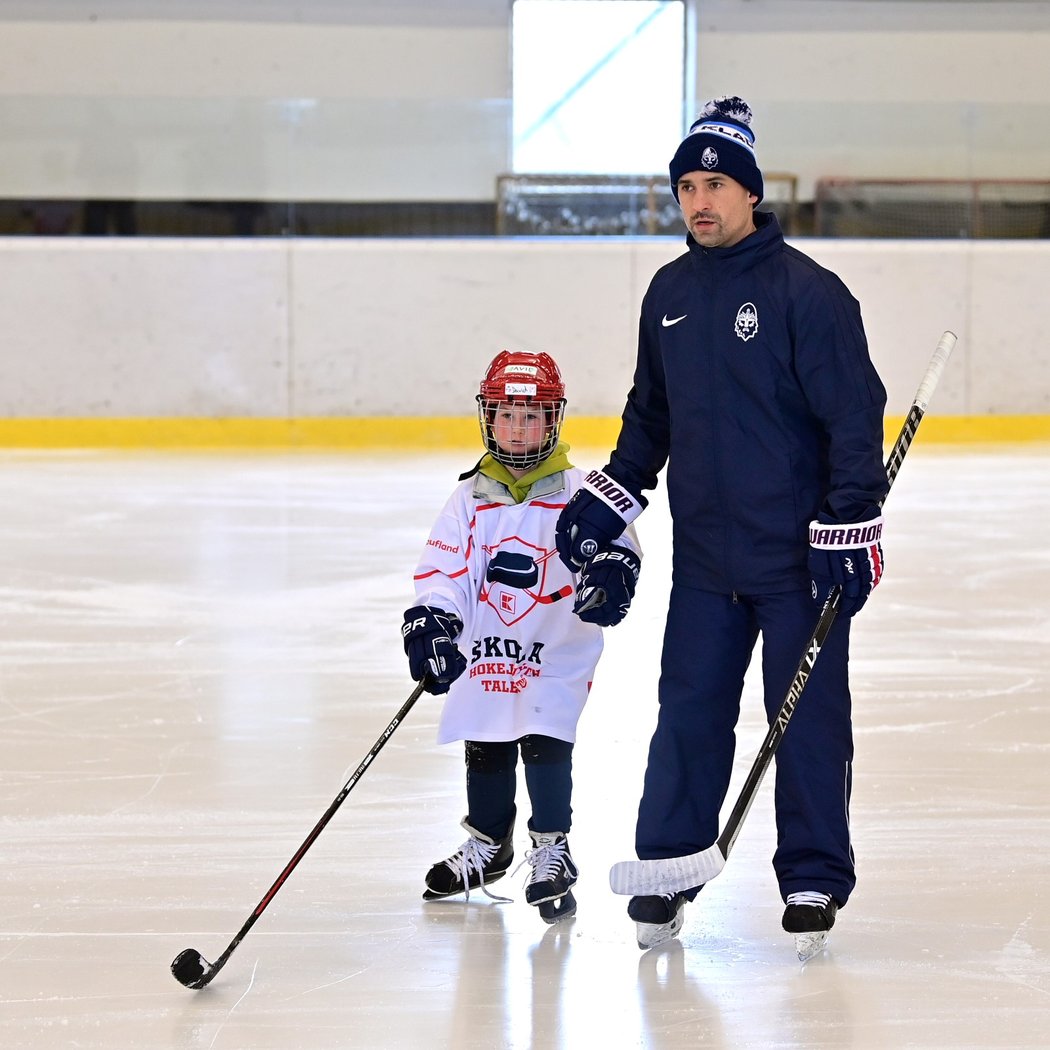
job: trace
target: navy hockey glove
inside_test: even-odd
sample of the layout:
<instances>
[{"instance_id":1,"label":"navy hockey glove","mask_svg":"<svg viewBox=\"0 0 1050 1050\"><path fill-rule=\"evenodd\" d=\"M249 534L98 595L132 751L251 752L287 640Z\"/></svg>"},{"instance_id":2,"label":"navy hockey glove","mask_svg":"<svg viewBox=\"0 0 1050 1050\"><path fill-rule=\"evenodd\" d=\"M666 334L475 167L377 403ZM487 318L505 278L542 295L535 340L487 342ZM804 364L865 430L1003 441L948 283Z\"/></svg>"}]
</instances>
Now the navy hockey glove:
<instances>
[{"instance_id":1,"label":"navy hockey glove","mask_svg":"<svg viewBox=\"0 0 1050 1050\"><path fill-rule=\"evenodd\" d=\"M463 626L461 620L455 615L433 607L417 606L405 611L402 631L405 651L409 661L411 678L416 681L424 680L424 690L435 695L447 693L450 686L466 669L467 662L454 643Z\"/></svg>"},{"instance_id":2,"label":"navy hockey glove","mask_svg":"<svg viewBox=\"0 0 1050 1050\"><path fill-rule=\"evenodd\" d=\"M809 526L810 549L808 561L814 599L821 608L833 587L839 584L842 588L839 610L850 618L860 611L872 591L878 584L884 568L884 558L881 543L883 520L880 514L868 520L852 524L841 523L822 513Z\"/></svg>"},{"instance_id":3,"label":"navy hockey glove","mask_svg":"<svg viewBox=\"0 0 1050 1050\"><path fill-rule=\"evenodd\" d=\"M560 558L571 571L577 572L600 551L609 547L646 506L646 501L629 492L605 472L594 470L589 473L581 486L563 509L556 524L555 541Z\"/></svg>"},{"instance_id":4,"label":"navy hockey glove","mask_svg":"<svg viewBox=\"0 0 1050 1050\"><path fill-rule=\"evenodd\" d=\"M600 552L584 566L576 591L576 599L573 610L581 620L604 627L615 626L625 617L633 597L640 570L640 558L633 551L621 546L614 546Z\"/></svg>"}]
</instances>

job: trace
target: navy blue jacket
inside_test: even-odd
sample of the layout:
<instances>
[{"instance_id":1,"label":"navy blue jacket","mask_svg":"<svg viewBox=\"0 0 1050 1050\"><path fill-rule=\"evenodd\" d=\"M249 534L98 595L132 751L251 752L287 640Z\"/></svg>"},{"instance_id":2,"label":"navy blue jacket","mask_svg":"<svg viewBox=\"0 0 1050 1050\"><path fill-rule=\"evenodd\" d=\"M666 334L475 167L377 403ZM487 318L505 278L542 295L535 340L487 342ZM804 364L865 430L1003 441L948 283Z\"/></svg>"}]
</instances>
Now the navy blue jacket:
<instances>
[{"instance_id":1,"label":"navy blue jacket","mask_svg":"<svg viewBox=\"0 0 1050 1050\"><path fill-rule=\"evenodd\" d=\"M855 522L871 515L888 488L881 452L886 392L869 356L858 303L838 277L786 243L774 214L755 213L757 231L733 247L706 249L687 238L689 251L656 272L642 303L637 366L618 441L607 470L634 494L654 487L665 462L674 541L674 581L704 590L745 594L773 593L807 587L808 523L822 510L838 521Z\"/></svg>"}]
</instances>

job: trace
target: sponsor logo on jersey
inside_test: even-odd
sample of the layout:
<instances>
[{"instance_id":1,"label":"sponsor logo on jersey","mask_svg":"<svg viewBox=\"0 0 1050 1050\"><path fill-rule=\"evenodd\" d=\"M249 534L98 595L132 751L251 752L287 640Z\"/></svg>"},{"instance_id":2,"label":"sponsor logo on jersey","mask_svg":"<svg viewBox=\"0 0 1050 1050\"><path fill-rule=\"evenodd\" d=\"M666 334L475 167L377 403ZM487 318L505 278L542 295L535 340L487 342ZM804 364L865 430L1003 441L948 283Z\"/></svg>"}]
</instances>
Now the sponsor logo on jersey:
<instances>
[{"instance_id":1,"label":"sponsor logo on jersey","mask_svg":"<svg viewBox=\"0 0 1050 1050\"><path fill-rule=\"evenodd\" d=\"M467 677L479 679L483 692L516 695L524 691L532 680L542 676L541 652L545 643L533 642L529 648L516 639L488 636L474 640L471 651L471 664Z\"/></svg>"},{"instance_id":2,"label":"sponsor logo on jersey","mask_svg":"<svg viewBox=\"0 0 1050 1050\"><path fill-rule=\"evenodd\" d=\"M734 333L745 342L755 337L759 327L757 309L753 303L747 302L740 307L737 313L734 324Z\"/></svg>"},{"instance_id":3,"label":"sponsor logo on jersey","mask_svg":"<svg viewBox=\"0 0 1050 1050\"><path fill-rule=\"evenodd\" d=\"M676 324L689 315L682 315L673 319L669 319L665 313L662 319L662 327L670 327Z\"/></svg>"},{"instance_id":4,"label":"sponsor logo on jersey","mask_svg":"<svg viewBox=\"0 0 1050 1050\"><path fill-rule=\"evenodd\" d=\"M458 545L450 545L438 539L430 538L427 542L427 546L436 548L444 552L455 554L459 552L460 549Z\"/></svg>"},{"instance_id":5,"label":"sponsor logo on jersey","mask_svg":"<svg viewBox=\"0 0 1050 1050\"><path fill-rule=\"evenodd\" d=\"M509 660L511 665L528 664L541 665L541 653L546 643L542 642L533 642L530 648L513 638L501 638L497 636L487 636L473 641L471 649L471 663L476 665L479 660ZM502 664L503 670L498 671L492 670L483 673L512 673Z\"/></svg>"}]
</instances>

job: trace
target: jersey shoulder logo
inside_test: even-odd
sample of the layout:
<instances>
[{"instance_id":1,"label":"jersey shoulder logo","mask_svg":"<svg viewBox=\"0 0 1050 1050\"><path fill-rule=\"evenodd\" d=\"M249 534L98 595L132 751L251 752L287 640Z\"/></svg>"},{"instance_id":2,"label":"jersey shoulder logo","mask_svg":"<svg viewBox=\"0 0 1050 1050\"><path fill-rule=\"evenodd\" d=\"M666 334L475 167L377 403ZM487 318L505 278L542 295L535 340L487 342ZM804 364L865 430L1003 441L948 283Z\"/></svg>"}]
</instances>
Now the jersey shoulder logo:
<instances>
[{"instance_id":1,"label":"jersey shoulder logo","mask_svg":"<svg viewBox=\"0 0 1050 1050\"><path fill-rule=\"evenodd\" d=\"M741 306L737 312L734 324L734 333L745 342L755 337L759 328L757 309L753 303L747 302Z\"/></svg>"},{"instance_id":2,"label":"jersey shoulder logo","mask_svg":"<svg viewBox=\"0 0 1050 1050\"><path fill-rule=\"evenodd\" d=\"M673 319L669 319L665 313L662 319L662 327L671 327L687 317L689 315L682 315Z\"/></svg>"}]
</instances>

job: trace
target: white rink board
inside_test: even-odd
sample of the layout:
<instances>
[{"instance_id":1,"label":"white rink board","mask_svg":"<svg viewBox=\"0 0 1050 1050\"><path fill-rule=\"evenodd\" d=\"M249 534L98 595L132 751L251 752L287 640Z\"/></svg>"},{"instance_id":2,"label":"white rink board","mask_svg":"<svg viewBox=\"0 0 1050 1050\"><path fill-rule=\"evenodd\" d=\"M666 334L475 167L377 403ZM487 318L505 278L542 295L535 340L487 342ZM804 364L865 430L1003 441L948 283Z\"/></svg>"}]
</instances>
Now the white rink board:
<instances>
[{"instance_id":1,"label":"white rink board","mask_svg":"<svg viewBox=\"0 0 1050 1050\"><path fill-rule=\"evenodd\" d=\"M7 323L0 372L0 415L17 418L436 416L468 414L473 385L487 361L502 347L550 351L566 373L574 415L618 416L631 381L639 303L654 270L684 250L679 238L623 240L494 239L390 240L76 240L0 239L0 305ZM799 248L840 274L861 302L874 359L889 388L889 404L904 410L941 331L951 329L960 337L955 357L937 397L940 415L1043 414L1050 412L1050 302L1044 293L1050 271L1050 243L798 240Z\"/></svg>"}]
</instances>

